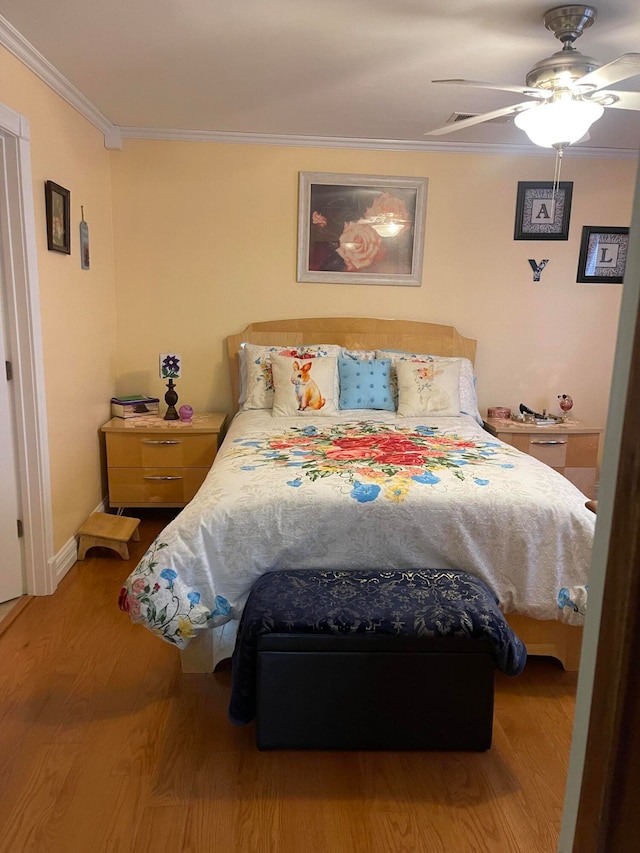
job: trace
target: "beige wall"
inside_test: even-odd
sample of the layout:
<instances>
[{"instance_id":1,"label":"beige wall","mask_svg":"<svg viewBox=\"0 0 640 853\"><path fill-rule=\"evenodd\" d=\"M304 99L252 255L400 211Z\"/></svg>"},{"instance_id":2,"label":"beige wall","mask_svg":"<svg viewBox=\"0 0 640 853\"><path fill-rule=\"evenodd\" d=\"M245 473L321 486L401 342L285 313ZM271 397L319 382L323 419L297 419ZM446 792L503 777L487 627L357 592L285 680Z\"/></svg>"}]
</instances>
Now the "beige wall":
<instances>
[{"instance_id":1,"label":"beige wall","mask_svg":"<svg viewBox=\"0 0 640 853\"><path fill-rule=\"evenodd\" d=\"M621 293L621 285L580 285L575 282L582 225L629 225L636 163L631 161L575 158L566 153L561 178L575 183L569 241L513 241L517 181L553 179L554 157L437 154L128 140L123 151L112 153L118 323L118 392L165 393L156 369L158 352L176 350L183 355L184 378L177 384L181 400L199 409L228 409L231 400L222 340L252 321L302 316L366 316L415 319L454 324L465 335L478 338L477 370L481 413L490 405L553 407L560 392L574 396L576 418L605 424ZM421 287L343 285L296 282L298 172L302 170L429 177L423 283ZM550 259L539 283L533 283L528 258Z\"/></svg>"},{"instance_id":2,"label":"beige wall","mask_svg":"<svg viewBox=\"0 0 640 853\"><path fill-rule=\"evenodd\" d=\"M0 101L26 117L30 123L33 184L35 210L49 440L55 551L62 548L103 497L98 428L107 418L115 381L115 349L116 333L110 159L101 133L9 53L0 47ZM45 180L52 180L71 191L71 256L47 251L44 193ZM91 270L81 270L78 232L82 204L90 230Z\"/></svg>"}]
</instances>

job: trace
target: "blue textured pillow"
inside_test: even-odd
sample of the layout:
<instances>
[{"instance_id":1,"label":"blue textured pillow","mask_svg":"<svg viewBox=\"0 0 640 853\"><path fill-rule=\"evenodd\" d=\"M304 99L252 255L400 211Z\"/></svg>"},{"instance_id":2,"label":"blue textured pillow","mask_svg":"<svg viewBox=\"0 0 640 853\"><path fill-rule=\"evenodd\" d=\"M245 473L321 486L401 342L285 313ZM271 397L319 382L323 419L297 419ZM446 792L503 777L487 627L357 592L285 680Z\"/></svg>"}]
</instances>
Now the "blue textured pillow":
<instances>
[{"instance_id":1,"label":"blue textured pillow","mask_svg":"<svg viewBox=\"0 0 640 853\"><path fill-rule=\"evenodd\" d=\"M381 359L374 361L356 360L340 357L338 363L340 386L339 409L374 409L394 411L395 406L390 383L391 359Z\"/></svg>"}]
</instances>

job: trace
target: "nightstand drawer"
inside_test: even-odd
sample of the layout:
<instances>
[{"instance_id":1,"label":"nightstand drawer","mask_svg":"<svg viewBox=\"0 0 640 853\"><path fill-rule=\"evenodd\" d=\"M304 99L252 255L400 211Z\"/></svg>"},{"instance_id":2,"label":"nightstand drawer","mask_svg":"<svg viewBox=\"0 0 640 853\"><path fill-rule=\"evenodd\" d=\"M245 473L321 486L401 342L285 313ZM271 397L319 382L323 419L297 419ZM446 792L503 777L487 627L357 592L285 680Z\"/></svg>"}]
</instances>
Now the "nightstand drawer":
<instances>
[{"instance_id":1,"label":"nightstand drawer","mask_svg":"<svg viewBox=\"0 0 640 853\"><path fill-rule=\"evenodd\" d=\"M112 506L143 506L149 504L168 504L183 505L191 500L204 481L210 468L172 468L168 467L156 468L128 468L110 467L109 472L109 501Z\"/></svg>"},{"instance_id":2,"label":"nightstand drawer","mask_svg":"<svg viewBox=\"0 0 640 853\"><path fill-rule=\"evenodd\" d=\"M107 452L110 467L211 467L216 455L218 436L210 434L168 434L156 433L137 434L107 433Z\"/></svg>"},{"instance_id":3,"label":"nightstand drawer","mask_svg":"<svg viewBox=\"0 0 640 853\"><path fill-rule=\"evenodd\" d=\"M538 459L553 468L563 468L566 463L568 439L567 435L558 435L548 436L523 434L510 436L508 440L516 448Z\"/></svg>"}]
</instances>

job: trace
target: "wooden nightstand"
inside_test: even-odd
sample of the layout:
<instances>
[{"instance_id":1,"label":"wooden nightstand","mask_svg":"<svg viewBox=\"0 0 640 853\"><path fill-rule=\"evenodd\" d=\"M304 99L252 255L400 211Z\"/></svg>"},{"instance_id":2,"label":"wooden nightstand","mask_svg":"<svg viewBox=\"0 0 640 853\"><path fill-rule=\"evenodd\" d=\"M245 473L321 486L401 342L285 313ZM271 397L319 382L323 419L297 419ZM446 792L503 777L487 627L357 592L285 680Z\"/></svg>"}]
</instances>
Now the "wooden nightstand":
<instances>
[{"instance_id":1,"label":"wooden nightstand","mask_svg":"<svg viewBox=\"0 0 640 853\"><path fill-rule=\"evenodd\" d=\"M224 434L226 414L222 413L194 414L191 424L180 421L165 421L162 416L147 416L125 419L114 417L100 428L106 437L107 469L110 507L183 507L192 499L204 480L214 460Z\"/></svg>"},{"instance_id":2,"label":"wooden nightstand","mask_svg":"<svg viewBox=\"0 0 640 853\"><path fill-rule=\"evenodd\" d=\"M547 426L538 426L528 423L520 423L505 419L487 418L484 422L484 428L494 436L524 452L535 457L561 473L590 498L595 497L595 489L599 443L603 429L573 421L569 421Z\"/></svg>"}]
</instances>

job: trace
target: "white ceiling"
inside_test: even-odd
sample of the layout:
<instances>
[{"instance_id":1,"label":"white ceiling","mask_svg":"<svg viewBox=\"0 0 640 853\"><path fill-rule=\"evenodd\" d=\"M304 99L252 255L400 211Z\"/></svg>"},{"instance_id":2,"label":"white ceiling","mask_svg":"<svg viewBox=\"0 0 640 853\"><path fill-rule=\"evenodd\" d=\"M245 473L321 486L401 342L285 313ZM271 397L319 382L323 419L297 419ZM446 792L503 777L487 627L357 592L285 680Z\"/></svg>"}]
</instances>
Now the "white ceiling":
<instances>
[{"instance_id":1,"label":"white ceiling","mask_svg":"<svg viewBox=\"0 0 640 853\"><path fill-rule=\"evenodd\" d=\"M431 79L458 77L524 86L526 72L539 60L561 48L560 42L542 24L543 13L561 3L550 0L99 0L0 0L0 14L111 122L122 127L426 142L424 132L444 124L453 112L480 113L523 101L520 94L431 84ZM578 49L604 64L627 52L640 52L640 8L637 0L596 0L597 21L577 42ZM611 109L591 128L591 139L580 146L634 150L640 149L640 113ZM510 122L485 124L432 139L433 143L527 144L525 136ZM615 86L621 90L640 90L640 76Z\"/></svg>"}]
</instances>

